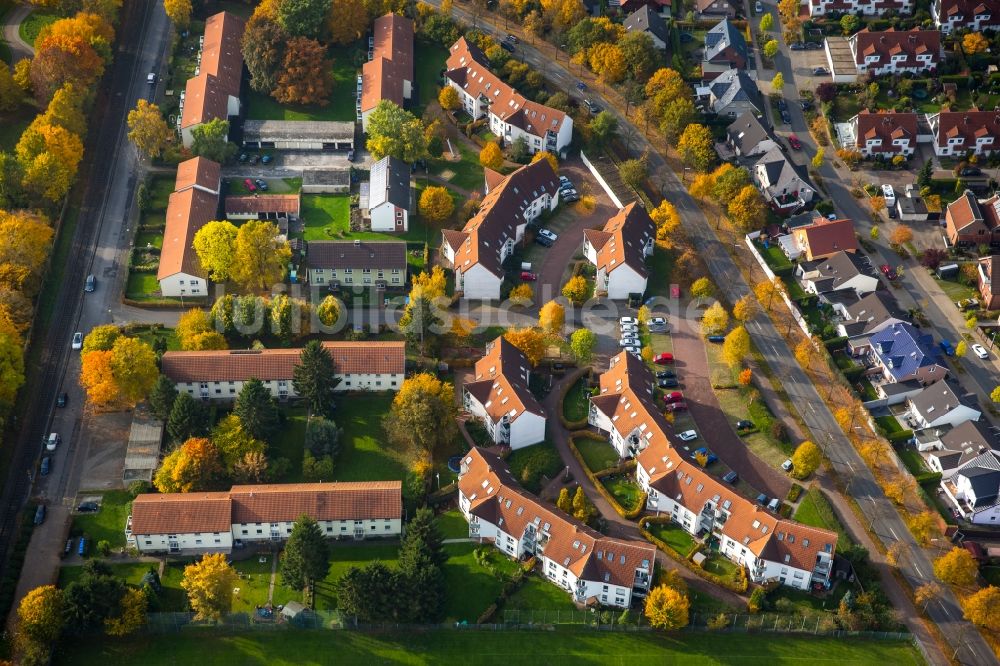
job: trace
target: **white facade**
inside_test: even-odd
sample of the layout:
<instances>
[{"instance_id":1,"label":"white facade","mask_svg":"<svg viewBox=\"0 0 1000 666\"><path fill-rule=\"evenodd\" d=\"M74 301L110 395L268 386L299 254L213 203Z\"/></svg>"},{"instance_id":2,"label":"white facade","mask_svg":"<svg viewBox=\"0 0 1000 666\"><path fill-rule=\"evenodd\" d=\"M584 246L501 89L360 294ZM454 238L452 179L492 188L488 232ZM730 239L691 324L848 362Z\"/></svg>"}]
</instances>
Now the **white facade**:
<instances>
[{"instance_id":1,"label":"white facade","mask_svg":"<svg viewBox=\"0 0 1000 666\"><path fill-rule=\"evenodd\" d=\"M345 286L381 287L379 283L384 283L387 288L402 288L406 282L406 274L404 269L316 268L309 267L309 284L320 285L328 284L335 281Z\"/></svg>"},{"instance_id":2,"label":"white facade","mask_svg":"<svg viewBox=\"0 0 1000 666\"><path fill-rule=\"evenodd\" d=\"M911 402L909 415L917 424L918 428L938 427L945 425L956 426L967 421L980 419L981 412L963 404L956 405L947 411L921 413ZM923 390L932 390L932 386Z\"/></svg>"},{"instance_id":3,"label":"white facade","mask_svg":"<svg viewBox=\"0 0 1000 666\"><path fill-rule=\"evenodd\" d=\"M965 520L977 525L1000 525L1000 503L987 504L976 510L975 505L979 499L969 478L958 472L948 481L942 481L940 487L948 498L954 503ZM996 493L996 490L986 492Z\"/></svg>"},{"instance_id":4,"label":"white facade","mask_svg":"<svg viewBox=\"0 0 1000 666\"><path fill-rule=\"evenodd\" d=\"M203 553L222 552L227 553L232 551L233 543L232 531L208 533L156 534L146 535L133 534L127 526L126 531L126 538L128 545L141 553Z\"/></svg>"},{"instance_id":5,"label":"white facade","mask_svg":"<svg viewBox=\"0 0 1000 666\"><path fill-rule=\"evenodd\" d=\"M622 300L627 299L631 293L645 293L648 280L626 264L622 264L609 272L602 268L597 271L595 286L595 291L605 291L609 299Z\"/></svg>"},{"instance_id":6,"label":"white facade","mask_svg":"<svg viewBox=\"0 0 1000 666\"><path fill-rule=\"evenodd\" d=\"M810 15L814 17L833 12L840 14L848 13L853 14L862 14L868 16L881 16L891 11L903 15L913 14L913 0L810 0L809 5Z\"/></svg>"},{"instance_id":7,"label":"white facade","mask_svg":"<svg viewBox=\"0 0 1000 666\"><path fill-rule=\"evenodd\" d=\"M878 279L872 276L863 274L858 274L836 286L832 291L853 291L860 297L875 291L878 286ZM810 273L801 274L801 280L804 290L808 293L818 295L820 292L817 286L816 280L824 280L826 276L813 277Z\"/></svg>"},{"instance_id":8,"label":"white facade","mask_svg":"<svg viewBox=\"0 0 1000 666\"><path fill-rule=\"evenodd\" d=\"M369 209L371 224L371 230L381 232L404 232L408 231L408 213L407 209L397 206L387 201L374 208Z\"/></svg>"},{"instance_id":9,"label":"white facade","mask_svg":"<svg viewBox=\"0 0 1000 666\"><path fill-rule=\"evenodd\" d=\"M566 114L557 132L548 130L543 133L536 134L522 129L507 122L492 112L490 105L472 96L453 81L449 79L448 84L457 91L463 107L475 120L488 116L488 124L492 133L503 138L505 142L511 143L522 137L526 140L529 152L533 154L538 151L543 150L556 154L564 154L572 139L573 120Z\"/></svg>"},{"instance_id":10,"label":"white facade","mask_svg":"<svg viewBox=\"0 0 1000 666\"><path fill-rule=\"evenodd\" d=\"M456 280L455 289L463 292L464 298L475 300L499 300L503 280L501 276L495 275L480 264L475 264L465 271L456 270Z\"/></svg>"},{"instance_id":11,"label":"white facade","mask_svg":"<svg viewBox=\"0 0 1000 666\"><path fill-rule=\"evenodd\" d=\"M466 390L463 394L463 407L474 416L482 420L493 441L497 444L510 446L514 450L541 442L545 439L545 430L546 420L544 416L527 411L522 411L511 421L507 415L495 420L490 415L484 405L478 401L472 393Z\"/></svg>"},{"instance_id":12,"label":"white facade","mask_svg":"<svg viewBox=\"0 0 1000 666\"><path fill-rule=\"evenodd\" d=\"M942 0L935 0L931 3L930 12L935 24L944 34L949 34L959 29L967 29L971 32L979 32L985 29L996 29L1000 23L1000 17L994 18L992 10L986 4L980 5L984 8L978 14L974 10L966 14L962 10L946 15L942 8Z\"/></svg>"},{"instance_id":13,"label":"white facade","mask_svg":"<svg viewBox=\"0 0 1000 666\"><path fill-rule=\"evenodd\" d=\"M347 375L337 374L341 381L335 388L336 392L353 391L398 391L404 379L404 374L351 374ZM234 400L241 390L244 382L236 381L217 380L204 382L179 382L175 385L178 392L185 392L196 398L203 399ZM275 399L284 400L297 397L291 377L286 380L261 381Z\"/></svg>"},{"instance_id":14,"label":"white facade","mask_svg":"<svg viewBox=\"0 0 1000 666\"><path fill-rule=\"evenodd\" d=\"M161 295L165 297L204 297L208 295L207 280L201 277L183 273L176 273L159 280Z\"/></svg>"}]
</instances>

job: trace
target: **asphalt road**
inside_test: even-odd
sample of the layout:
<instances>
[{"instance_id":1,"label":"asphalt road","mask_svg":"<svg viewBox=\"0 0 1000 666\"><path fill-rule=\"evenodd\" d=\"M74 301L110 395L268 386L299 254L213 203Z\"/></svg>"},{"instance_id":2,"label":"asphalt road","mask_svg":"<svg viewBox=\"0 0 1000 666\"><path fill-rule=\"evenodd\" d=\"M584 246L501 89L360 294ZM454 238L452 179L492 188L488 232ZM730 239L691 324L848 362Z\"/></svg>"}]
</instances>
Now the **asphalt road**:
<instances>
[{"instance_id":1,"label":"asphalt road","mask_svg":"<svg viewBox=\"0 0 1000 666\"><path fill-rule=\"evenodd\" d=\"M794 355L769 318L759 315L747 328L775 376L784 378L783 385L793 404L801 407L800 414L838 473L851 481L848 488L883 543L903 542L905 551L899 562L899 569L913 587L935 580L930 559L914 540L893 505L884 495L858 453L844 435L810 380L794 360ZM654 146L650 144L634 125L592 88L586 95L617 117L620 128L630 128L635 135L636 153L647 151L652 179L661 185L661 193L680 210L685 230L728 300L734 302L750 290L723 242ZM947 589L939 601L930 605L927 610L963 664L996 664L997 660L977 630L963 619L956 597ZM540 71L579 99L582 95L572 87L576 79L562 65L522 40L518 47L517 57ZM784 46L776 64L786 80L785 96L792 100L798 96L788 51ZM492 15L477 19L480 26L502 38L504 31L497 25L489 26ZM793 108L793 130L806 127L800 111ZM471 15L457 5L452 10L460 19L472 23ZM923 647L937 657L942 657L925 639ZM913 617L907 617L910 627L917 627ZM429 4L438 6L441 0L428 0Z\"/></svg>"}]
</instances>

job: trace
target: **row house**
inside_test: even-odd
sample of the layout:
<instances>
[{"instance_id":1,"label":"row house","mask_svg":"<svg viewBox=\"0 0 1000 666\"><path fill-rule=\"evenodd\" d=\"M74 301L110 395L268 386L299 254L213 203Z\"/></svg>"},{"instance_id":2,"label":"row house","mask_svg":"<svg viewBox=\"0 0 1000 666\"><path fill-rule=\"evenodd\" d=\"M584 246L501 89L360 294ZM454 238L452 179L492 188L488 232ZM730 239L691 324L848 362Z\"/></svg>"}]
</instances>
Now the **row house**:
<instances>
[{"instance_id":1,"label":"row house","mask_svg":"<svg viewBox=\"0 0 1000 666\"><path fill-rule=\"evenodd\" d=\"M194 235L206 224L218 218L221 177L221 165L200 156L179 163L175 181L175 190L168 198L163 241L157 273L157 277L161 294L166 297L204 297L208 295L208 271L204 270L193 246Z\"/></svg>"},{"instance_id":2,"label":"row house","mask_svg":"<svg viewBox=\"0 0 1000 666\"><path fill-rule=\"evenodd\" d=\"M487 345L485 355L475 363L474 378L466 381L463 387L463 408L482 422L495 444L517 449L543 441L545 437L546 416L544 410L529 388L531 364L522 352L501 336Z\"/></svg>"},{"instance_id":3,"label":"row house","mask_svg":"<svg viewBox=\"0 0 1000 666\"><path fill-rule=\"evenodd\" d=\"M368 198L367 215L373 232L407 232L409 211L411 204L411 190L410 167L402 161L392 156L386 156L373 164L370 171L370 180L368 184Z\"/></svg>"},{"instance_id":4,"label":"row house","mask_svg":"<svg viewBox=\"0 0 1000 666\"><path fill-rule=\"evenodd\" d=\"M364 241L356 239L352 241L309 241L306 245L306 260L309 284L328 287L332 289L343 287L349 288L357 286L382 290L388 288L399 289L406 285L407 277L407 250L405 241Z\"/></svg>"},{"instance_id":5,"label":"row house","mask_svg":"<svg viewBox=\"0 0 1000 666\"><path fill-rule=\"evenodd\" d=\"M295 399L297 395L293 380L294 369L300 363L301 349L266 349L260 350L168 351L161 358L161 372L173 382L178 392L185 392L201 400L235 400L245 382L255 379L260 380L276 399L282 400ZM331 357L339 383L334 391L399 391L405 375L405 341L376 341L338 342L324 341L323 347Z\"/></svg>"},{"instance_id":6,"label":"row house","mask_svg":"<svg viewBox=\"0 0 1000 666\"><path fill-rule=\"evenodd\" d=\"M609 369L600 376L598 394L590 397L588 413L588 424L608 435L609 442L621 458L633 457L649 446L654 440L666 442L664 433L670 428L655 401L655 378L647 365L640 359L626 352L620 352L609 360Z\"/></svg>"},{"instance_id":7,"label":"row house","mask_svg":"<svg viewBox=\"0 0 1000 666\"><path fill-rule=\"evenodd\" d=\"M810 16L814 17L823 16L831 13L842 14L858 14L868 16L880 16L890 12L899 15L908 15L913 13L914 7L914 0L809 0L808 4Z\"/></svg>"},{"instance_id":8,"label":"row house","mask_svg":"<svg viewBox=\"0 0 1000 666\"><path fill-rule=\"evenodd\" d=\"M606 223L603 229L584 229L583 254L596 267L595 294L606 294L609 299L623 300L634 294L643 294L646 290L649 273L645 259L653 254L656 231L655 225L644 208L634 201L621 210Z\"/></svg>"},{"instance_id":9,"label":"row house","mask_svg":"<svg viewBox=\"0 0 1000 666\"><path fill-rule=\"evenodd\" d=\"M731 69L746 69L749 58L749 50L744 34L726 17L705 34L704 50L702 64L702 78L709 81L719 74Z\"/></svg>"},{"instance_id":10,"label":"row house","mask_svg":"<svg viewBox=\"0 0 1000 666\"><path fill-rule=\"evenodd\" d=\"M177 117L177 128L181 135L183 145L188 149L193 145L195 128L216 119L226 120L240 115L240 96L244 64L241 42L246 23L243 19L228 12L222 12L209 17L206 21L194 76L188 80L180 100L180 106Z\"/></svg>"},{"instance_id":11,"label":"row house","mask_svg":"<svg viewBox=\"0 0 1000 666\"><path fill-rule=\"evenodd\" d=\"M372 31L373 46L369 54L369 59L362 67L360 95L357 102L357 111L364 129L367 133L370 114L382 100L388 100L402 108L413 97L414 81L414 25L411 19L391 13L375 19Z\"/></svg>"},{"instance_id":12,"label":"row house","mask_svg":"<svg viewBox=\"0 0 1000 666\"><path fill-rule=\"evenodd\" d=\"M945 34L950 34L957 30L967 30L975 32L1000 29L1000 0L934 0L931 5L931 14L936 26Z\"/></svg>"},{"instance_id":13,"label":"row house","mask_svg":"<svg viewBox=\"0 0 1000 666\"><path fill-rule=\"evenodd\" d=\"M988 156L1000 151L1000 111L971 111L942 111L936 114L927 114L927 121L930 127L935 154L940 157L947 156Z\"/></svg>"},{"instance_id":14,"label":"row house","mask_svg":"<svg viewBox=\"0 0 1000 666\"><path fill-rule=\"evenodd\" d=\"M304 515L314 518L325 538L336 539L398 538L402 533L402 508L401 481L375 481L234 486L229 491L184 493L140 494L133 500L125 528L126 542L141 554L195 555L214 552L229 553L233 548L248 544L279 544L288 538L297 519Z\"/></svg>"},{"instance_id":15,"label":"row house","mask_svg":"<svg viewBox=\"0 0 1000 666\"><path fill-rule=\"evenodd\" d=\"M263 220L273 221L282 229L287 229L288 220L300 217L300 194L257 194L246 196L242 195L230 196L225 197L224 207L226 219L232 221Z\"/></svg>"},{"instance_id":16,"label":"row house","mask_svg":"<svg viewBox=\"0 0 1000 666\"><path fill-rule=\"evenodd\" d=\"M935 72L942 56L941 33L936 30L921 30L897 31L892 28L884 31L871 31L866 28L850 37L848 41L859 74L877 76L905 73L924 74Z\"/></svg>"},{"instance_id":17,"label":"row house","mask_svg":"<svg viewBox=\"0 0 1000 666\"><path fill-rule=\"evenodd\" d=\"M980 294L980 299L983 307L988 310L1000 309L1000 274L999 272L994 280L993 268L1000 268L1000 255L993 255L980 259L977 268L978 287Z\"/></svg>"},{"instance_id":18,"label":"row house","mask_svg":"<svg viewBox=\"0 0 1000 666\"><path fill-rule=\"evenodd\" d=\"M544 212L555 210L559 200L558 179L548 160L541 160L521 167L506 177L486 169L486 194L476 215L467 222L461 231L442 230L442 254L455 270L455 290L462 293L465 299L498 300L505 275L503 264L513 253L516 245L523 242L526 226Z\"/></svg>"},{"instance_id":19,"label":"row house","mask_svg":"<svg viewBox=\"0 0 1000 666\"><path fill-rule=\"evenodd\" d=\"M913 155L917 144L918 122L917 113L887 112L873 112L863 109L850 120L857 150L867 159L878 157L890 159L898 155L906 157Z\"/></svg>"},{"instance_id":20,"label":"row house","mask_svg":"<svg viewBox=\"0 0 1000 666\"><path fill-rule=\"evenodd\" d=\"M945 228L949 244L956 246L967 246L992 245L1000 242L1000 197L995 195L985 200L979 200L972 191L966 189L961 196L947 206L945 214ZM980 289L982 290L984 283L980 280ZM988 283L992 290L992 280Z\"/></svg>"},{"instance_id":21,"label":"row house","mask_svg":"<svg viewBox=\"0 0 1000 666\"><path fill-rule=\"evenodd\" d=\"M462 37L450 47L450 54L446 62L445 78L448 84L458 92L463 108L473 119L488 118L490 131L508 144L522 138L526 141L530 154L542 150L563 156L572 139L572 118L564 112L533 101L525 97L494 74L489 67L489 60L479 48Z\"/></svg>"},{"instance_id":22,"label":"row house","mask_svg":"<svg viewBox=\"0 0 1000 666\"><path fill-rule=\"evenodd\" d=\"M982 413L977 406L975 396L962 393L960 388L946 378L941 378L907 399L907 412L905 418L912 428L917 430L947 426L957 426L969 421L978 421Z\"/></svg>"},{"instance_id":23,"label":"row house","mask_svg":"<svg viewBox=\"0 0 1000 666\"><path fill-rule=\"evenodd\" d=\"M791 214L808 205L817 194L802 169L797 165L781 150L780 146L776 146L763 155L751 168L751 177L767 204L778 214Z\"/></svg>"},{"instance_id":24,"label":"row house","mask_svg":"<svg viewBox=\"0 0 1000 666\"><path fill-rule=\"evenodd\" d=\"M462 458L458 484L459 507L469 524L469 536L493 544L499 551L516 561L535 556L541 573L548 581L564 590L578 606L602 606L628 608L641 602L650 591L657 549L641 542L620 540L603 535L523 490L515 480L505 462L495 454L479 448L474 448Z\"/></svg>"}]
</instances>

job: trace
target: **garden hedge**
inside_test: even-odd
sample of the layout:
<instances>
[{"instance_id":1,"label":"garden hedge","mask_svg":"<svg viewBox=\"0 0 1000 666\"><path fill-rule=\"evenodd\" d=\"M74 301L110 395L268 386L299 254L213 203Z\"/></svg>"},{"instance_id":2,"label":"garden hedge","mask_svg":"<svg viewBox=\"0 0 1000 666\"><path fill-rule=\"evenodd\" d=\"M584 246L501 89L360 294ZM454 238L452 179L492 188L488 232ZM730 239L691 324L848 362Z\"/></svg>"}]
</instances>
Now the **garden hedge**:
<instances>
[{"instance_id":1,"label":"garden hedge","mask_svg":"<svg viewBox=\"0 0 1000 666\"><path fill-rule=\"evenodd\" d=\"M569 379L563 387L559 400L558 416L562 426L568 430L579 430L587 427L588 423L587 418L577 421L570 421L565 418L564 411L564 402L569 392L584 375L589 375L592 369L588 367L577 368L573 373L569 375Z\"/></svg>"},{"instance_id":2,"label":"garden hedge","mask_svg":"<svg viewBox=\"0 0 1000 666\"><path fill-rule=\"evenodd\" d=\"M686 555L682 555L667 544L650 533L643 525L648 524L663 524L672 522L670 518L666 516L644 518L639 524L640 533L651 543L671 558L680 563L700 577L706 580L739 594L743 594L747 591L749 583L744 569L740 567L740 581L736 582L713 574L695 565L690 559L697 552L704 548L704 544L698 544Z\"/></svg>"},{"instance_id":3,"label":"garden hedge","mask_svg":"<svg viewBox=\"0 0 1000 666\"><path fill-rule=\"evenodd\" d=\"M609 503L620 516L629 520L634 520L640 516L645 507L645 492L640 496L641 502L637 508L639 510L626 511L617 501L614 497L604 486L600 479L616 473L623 473L634 469L636 464L635 460L630 460L620 465L600 471L596 474L590 470L578 449L575 440L579 437L595 439L601 439L588 432L586 433L574 433L569 436L568 441L570 450L581 466L584 472L593 483L597 490Z\"/></svg>"}]
</instances>

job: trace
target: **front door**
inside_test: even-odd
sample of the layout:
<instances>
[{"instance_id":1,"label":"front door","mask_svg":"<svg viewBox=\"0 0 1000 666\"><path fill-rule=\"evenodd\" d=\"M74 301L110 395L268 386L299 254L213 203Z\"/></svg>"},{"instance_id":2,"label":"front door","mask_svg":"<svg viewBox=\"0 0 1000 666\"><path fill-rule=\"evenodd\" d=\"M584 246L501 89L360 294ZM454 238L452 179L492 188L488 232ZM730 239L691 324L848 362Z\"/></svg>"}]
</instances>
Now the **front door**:
<instances>
[{"instance_id":1,"label":"front door","mask_svg":"<svg viewBox=\"0 0 1000 666\"><path fill-rule=\"evenodd\" d=\"M179 543L176 538L172 538L168 540L168 544L169 552L175 553L180 551Z\"/></svg>"}]
</instances>

